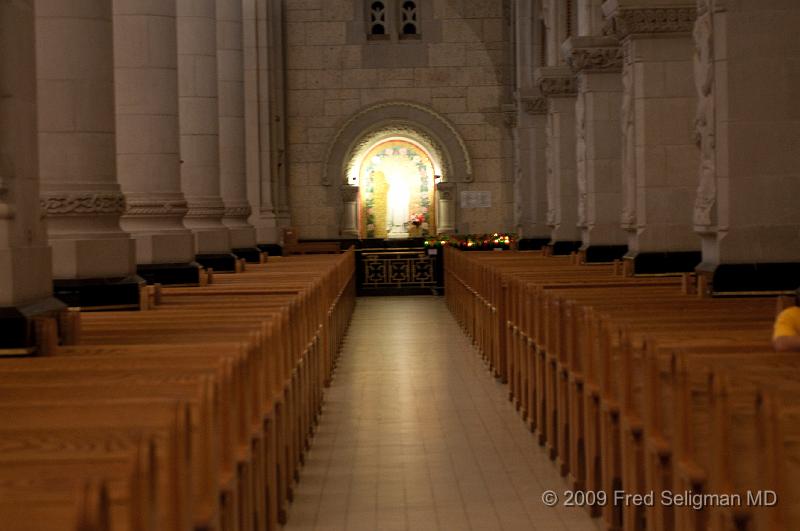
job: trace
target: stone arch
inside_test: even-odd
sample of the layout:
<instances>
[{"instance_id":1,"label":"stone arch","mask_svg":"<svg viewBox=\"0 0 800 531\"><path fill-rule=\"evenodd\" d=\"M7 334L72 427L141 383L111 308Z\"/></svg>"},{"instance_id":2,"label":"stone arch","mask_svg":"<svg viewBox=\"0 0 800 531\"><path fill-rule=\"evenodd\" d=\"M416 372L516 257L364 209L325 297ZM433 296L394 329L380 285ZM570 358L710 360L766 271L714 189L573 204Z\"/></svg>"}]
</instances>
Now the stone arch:
<instances>
[{"instance_id":1,"label":"stone arch","mask_svg":"<svg viewBox=\"0 0 800 531\"><path fill-rule=\"evenodd\" d=\"M412 102L395 101L375 104L358 111L340 127L330 144L324 161L322 183L327 186L347 184L347 174L354 155L367 144L384 135L394 134L414 138L426 145L441 161L442 181L459 182L471 182L473 178L471 161L465 142L453 125L446 118L429 108Z\"/></svg>"}]
</instances>

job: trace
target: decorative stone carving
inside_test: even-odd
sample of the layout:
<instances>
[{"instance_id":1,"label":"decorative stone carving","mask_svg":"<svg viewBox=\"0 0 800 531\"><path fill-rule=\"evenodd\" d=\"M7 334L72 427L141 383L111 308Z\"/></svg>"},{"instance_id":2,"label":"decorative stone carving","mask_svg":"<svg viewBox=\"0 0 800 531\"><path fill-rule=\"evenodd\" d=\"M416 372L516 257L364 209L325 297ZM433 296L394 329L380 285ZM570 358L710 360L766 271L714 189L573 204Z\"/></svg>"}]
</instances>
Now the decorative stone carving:
<instances>
[{"instance_id":1,"label":"decorative stone carving","mask_svg":"<svg viewBox=\"0 0 800 531\"><path fill-rule=\"evenodd\" d=\"M224 211L224 216L227 218L248 218L252 212L252 208L249 206L233 206L231 207L226 207Z\"/></svg>"},{"instance_id":2,"label":"decorative stone carving","mask_svg":"<svg viewBox=\"0 0 800 531\"><path fill-rule=\"evenodd\" d=\"M587 176L587 155L586 132L586 120L585 97L584 93L580 92L576 99L575 113L576 125L576 158L577 196L577 213L578 217L577 226L582 227L587 227L587 195L588 191Z\"/></svg>"},{"instance_id":3,"label":"decorative stone carving","mask_svg":"<svg viewBox=\"0 0 800 531\"><path fill-rule=\"evenodd\" d=\"M622 184L622 205L621 224L624 229L631 230L635 228L636 220L636 179L635 156L635 125L634 102L633 67L629 54L629 47L627 44L622 73L622 82L623 88L621 112L622 144L621 148Z\"/></svg>"},{"instance_id":4,"label":"decorative stone carving","mask_svg":"<svg viewBox=\"0 0 800 531\"><path fill-rule=\"evenodd\" d=\"M544 77L539 80L538 86L542 94L547 97L574 96L577 92L577 84L574 76L565 76L561 77Z\"/></svg>"},{"instance_id":5,"label":"decorative stone carving","mask_svg":"<svg viewBox=\"0 0 800 531\"><path fill-rule=\"evenodd\" d=\"M609 47L607 48L583 48L573 49L571 53L567 57L567 64L572 68L573 72L587 71L612 72L617 72L621 70L622 64L622 52L620 47Z\"/></svg>"},{"instance_id":6,"label":"decorative stone carving","mask_svg":"<svg viewBox=\"0 0 800 531\"><path fill-rule=\"evenodd\" d=\"M358 194L359 190L359 186L343 185L340 188L342 195L342 200L345 202L352 202L357 201Z\"/></svg>"},{"instance_id":7,"label":"decorative stone carving","mask_svg":"<svg viewBox=\"0 0 800 531\"><path fill-rule=\"evenodd\" d=\"M70 215L74 216L91 214L92 215L105 215L122 214L125 210L125 196L121 193L83 193L81 194L45 195L40 198L42 208L47 216L65 216Z\"/></svg>"},{"instance_id":8,"label":"decorative stone carving","mask_svg":"<svg viewBox=\"0 0 800 531\"><path fill-rule=\"evenodd\" d=\"M546 146L545 147L546 173L547 197L547 205L546 222L548 226L553 227L557 224L557 220L556 201L557 197L556 188L557 184L555 173L555 165L556 161L553 146L554 141L553 136L554 131L553 120L554 118L552 113L548 113L545 129Z\"/></svg>"},{"instance_id":9,"label":"decorative stone carving","mask_svg":"<svg viewBox=\"0 0 800 531\"><path fill-rule=\"evenodd\" d=\"M436 184L438 204L438 209L437 232L441 234L447 234L455 232L455 192L456 188L455 183L442 181Z\"/></svg>"},{"instance_id":10,"label":"decorative stone carving","mask_svg":"<svg viewBox=\"0 0 800 531\"><path fill-rule=\"evenodd\" d=\"M667 8L618 8L612 13L607 15L607 21L603 32L607 35L616 35L620 40L632 34L673 33L687 33L692 31L697 9L693 7L669 7Z\"/></svg>"},{"instance_id":11,"label":"decorative stone carving","mask_svg":"<svg viewBox=\"0 0 800 531\"><path fill-rule=\"evenodd\" d=\"M693 34L695 43L694 64L694 76L697 95L695 126L695 139L700 151L699 178L693 218L697 230L708 230L713 224L713 208L716 202L716 172L714 86L713 41L713 16L711 8L712 0L698 0L698 17L695 22Z\"/></svg>"},{"instance_id":12,"label":"decorative stone carving","mask_svg":"<svg viewBox=\"0 0 800 531\"><path fill-rule=\"evenodd\" d=\"M225 214L225 208L222 204L198 203L189 202L187 212L184 218L192 218L199 219L210 218L219 219Z\"/></svg>"},{"instance_id":13,"label":"decorative stone carving","mask_svg":"<svg viewBox=\"0 0 800 531\"><path fill-rule=\"evenodd\" d=\"M537 98L526 98L522 100L523 108L528 114L535 115L539 115L547 113L547 102L546 98L539 97Z\"/></svg>"},{"instance_id":14,"label":"decorative stone carving","mask_svg":"<svg viewBox=\"0 0 800 531\"><path fill-rule=\"evenodd\" d=\"M440 182L436 184L436 187L439 199L444 200L454 200L455 184L450 182Z\"/></svg>"},{"instance_id":15,"label":"decorative stone carving","mask_svg":"<svg viewBox=\"0 0 800 531\"><path fill-rule=\"evenodd\" d=\"M176 200L171 200L163 201L155 200L149 201L145 200L135 201L128 200L124 214L127 216L150 217L170 217L183 218L186 214L188 210L186 201Z\"/></svg>"},{"instance_id":16,"label":"decorative stone carving","mask_svg":"<svg viewBox=\"0 0 800 531\"><path fill-rule=\"evenodd\" d=\"M443 176L450 176L450 169L447 158L444 155L444 150L437 140L425 132L406 124L393 124L395 125L381 127L375 130L369 131L362 135L357 143L349 150L346 166L344 170L344 182L347 183L347 176L351 175L353 170L353 166L357 161L355 155L363 152L368 148L373 146L385 138L395 137L399 136L408 138L416 141L429 150L434 159L441 163Z\"/></svg>"},{"instance_id":17,"label":"decorative stone carving","mask_svg":"<svg viewBox=\"0 0 800 531\"><path fill-rule=\"evenodd\" d=\"M391 126L383 126L384 130L392 127L412 129L419 137L427 133L422 128L414 127L411 119L397 117L397 110L408 110L404 114L410 115L415 114L423 116L422 120L427 129L438 129L445 132L446 138L441 138L446 143L448 139L457 143L460 162L463 161L463 175L456 176L467 182L471 182L473 178L471 159L465 142L452 123L443 116L427 107L413 102L403 101L390 101L375 104L362 109L354 114L341 125L331 141L325 156L322 184L328 186L334 184L335 175L330 161L339 157L334 155L334 151L341 147L342 143L350 144L348 137L354 128L360 128L358 122L372 123L381 122L392 122ZM366 136L359 130L356 135L363 141ZM444 157L442 165L447 165L450 157ZM354 153L353 149L349 147L345 156ZM336 168L337 173L342 168ZM453 157L456 153L450 153ZM439 141L433 144L438 145Z\"/></svg>"}]
</instances>

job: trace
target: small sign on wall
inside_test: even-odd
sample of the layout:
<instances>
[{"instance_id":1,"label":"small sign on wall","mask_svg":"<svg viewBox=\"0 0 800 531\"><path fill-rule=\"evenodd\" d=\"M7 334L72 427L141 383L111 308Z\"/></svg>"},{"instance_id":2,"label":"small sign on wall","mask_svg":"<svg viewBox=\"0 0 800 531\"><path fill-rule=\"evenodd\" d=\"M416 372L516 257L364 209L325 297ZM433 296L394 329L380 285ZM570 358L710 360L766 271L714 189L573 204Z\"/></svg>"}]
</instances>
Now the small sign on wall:
<instances>
[{"instance_id":1,"label":"small sign on wall","mask_svg":"<svg viewBox=\"0 0 800 531\"><path fill-rule=\"evenodd\" d=\"M461 191L461 208L491 208L491 191Z\"/></svg>"}]
</instances>

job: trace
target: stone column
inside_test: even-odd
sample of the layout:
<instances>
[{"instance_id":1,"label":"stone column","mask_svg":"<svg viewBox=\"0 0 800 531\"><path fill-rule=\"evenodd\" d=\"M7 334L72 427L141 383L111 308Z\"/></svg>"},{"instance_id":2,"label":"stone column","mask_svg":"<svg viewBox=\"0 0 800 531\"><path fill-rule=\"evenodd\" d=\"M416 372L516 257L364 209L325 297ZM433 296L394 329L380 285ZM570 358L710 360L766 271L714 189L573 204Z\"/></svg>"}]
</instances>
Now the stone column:
<instances>
[{"instance_id":1,"label":"stone column","mask_svg":"<svg viewBox=\"0 0 800 531\"><path fill-rule=\"evenodd\" d=\"M340 188L342 195L343 207L341 235L346 238L359 238L358 215L358 196L359 186L343 185Z\"/></svg>"},{"instance_id":2,"label":"stone column","mask_svg":"<svg viewBox=\"0 0 800 531\"><path fill-rule=\"evenodd\" d=\"M546 149L546 128L547 100L541 96L522 97L519 103L519 141L520 179L524 185L520 187L522 207L521 220L521 238L532 240L527 244L534 248L538 248L550 242L550 230L547 224L547 189L545 153Z\"/></svg>"},{"instance_id":3,"label":"stone column","mask_svg":"<svg viewBox=\"0 0 800 531\"><path fill-rule=\"evenodd\" d=\"M180 186L176 28L174 0L145 4L138 0L113 0L114 30L115 99L117 123L117 163L118 179L126 198L126 211L121 220L121 227L135 237L138 271L148 281L191 283L199 281L199 269L194 260L194 241L191 233L183 225L182 220L188 208Z\"/></svg>"},{"instance_id":4,"label":"stone column","mask_svg":"<svg viewBox=\"0 0 800 531\"><path fill-rule=\"evenodd\" d=\"M567 66L553 66L536 69L536 78L542 95L547 98L546 141L547 224L551 229L551 244L555 254L574 251L580 246L580 232L577 226L578 197L575 156L576 152L575 121L576 82L574 76Z\"/></svg>"},{"instance_id":5,"label":"stone column","mask_svg":"<svg viewBox=\"0 0 800 531\"><path fill-rule=\"evenodd\" d=\"M3 96L0 100L0 349L22 353L33 347L34 339L28 319L35 315L59 310L63 305L51 297L52 290L51 255L39 202L39 171L37 141L37 120L34 12L32 0L0 3L0 92Z\"/></svg>"},{"instance_id":6,"label":"stone column","mask_svg":"<svg viewBox=\"0 0 800 531\"><path fill-rule=\"evenodd\" d=\"M191 230L195 237L197 262L216 270L235 271L235 257L230 252L231 246L228 228L222 223L225 209L220 193L219 114L217 95L217 50L216 9L215 0L177 0L177 7L180 150L181 158L181 183L188 205L188 211L184 220L185 226Z\"/></svg>"},{"instance_id":7,"label":"stone column","mask_svg":"<svg viewBox=\"0 0 800 531\"><path fill-rule=\"evenodd\" d=\"M620 166L621 160L620 124L622 51L616 39L611 37L571 37L562 46L567 62L577 77L576 120L576 170L578 194L578 225L581 229L582 250L587 261L609 261L623 257L627 249L627 236L620 226L621 198Z\"/></svg>"},{"instance_id":8,"label":"stone column","mask_svg":"<svg viewBox=\"0 0 800 531\"><path fill-rule=\"evenodd\" d=\"M247 222L252 210L247 197L244 110L244 88L242 14L242 0L217 0L216 6L217 20L217 53L220 165L221 194L225 208L222 222L229 229L231 251L239 257L255 262L259 262L259 251L256 247L255 228Z\"/></svg>"},{"instance_id":9,"label":"stone column","mask_svg":"<svg viewBox=\"0 0 800 531\"><path fill-rule=\"evenodd\" d=\"M436 184L438 204L437 217L437 234L451 234L455 232L455 198L456 188L455 183L449 182L440 182Z\"/></svg>"},{"instance_id":10,"label":"stone column","mask_svg":"<svg viewBox=\"0 0 800 531\"><path fill-rule=\"evenodd\" d=\"M138 308L140 278L136 276L135 242L120 228L119 221L125 207L124 197L117 182L114 110L112 0L96 1L81 6L70 2L59 4L36 0L39 147L42 202L46 213L48 234L53 254L53 273L56 295L72 306L125 305Z\"/></svg>"},{"instance_id":11,"label":"stone column","mask_svg":"<svg viewBox=\"0 0 800 531\"><path fill-rule=\"evenodd\" d=\"M797 272L800 264L800 209L797 205L800 194L800 123L797 102L800 86L797 67L800 56L796 32L800 24L800 4L722 2L718 0L699 0L697 19L694 26L694 78L697 101L694 119L694 131L700 157L694 168L696 191L693 220L695 231L701 235L703 260L697 271L706 276L712 289L717 292L795 289L798 284Z\"/></svg>"},{"instance_id":12,"label":"stone column","mask_svg":"<svg viewBox=\"0 0 800 531\"><path fill-rule=\"evenodd\" d=\"M632 261L634 271L638 273L652 273L690 271L700 262L699 240L692 227L692 206L694 202L698 156L694 141L693 123L696 98L692 72L693 45L691 32L695 16L695 7L691 3L675 1L673 5L651 0L652 7L642 8L642 3L631 0L609 0L602 6L612 29L622 42L624 52L622 122L623 228L629 231L627 258Z\"/></svg>"},{"instance_id":13,"label":"stone column","mask_svg":"<svg viewBox=\"0 0 800 531\"><path fill-rule=\"evenodd\" d=\"M281 231L278 213L280 199L274 196L272 180L273 169L283 165L283 160L272 150L273 140L272 114L270 100L270 63L268 49L269 37L267 11L267 0L243 0L243 15L245 107L245 128L247 193L252 209L250 221L256 230L256 238L259 245L279 242L281 238ZM280 153L281 158L286 154Z\"/></svg>"}]
</instances>

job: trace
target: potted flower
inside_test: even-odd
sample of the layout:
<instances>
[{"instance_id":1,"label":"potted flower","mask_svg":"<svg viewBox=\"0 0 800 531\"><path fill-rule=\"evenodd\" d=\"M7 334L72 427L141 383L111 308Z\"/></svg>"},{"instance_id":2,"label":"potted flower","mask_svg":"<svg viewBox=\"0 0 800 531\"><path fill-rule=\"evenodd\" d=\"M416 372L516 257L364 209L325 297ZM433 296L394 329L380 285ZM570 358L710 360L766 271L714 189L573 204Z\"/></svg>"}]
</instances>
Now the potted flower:
<instances>
[{"instance_id":1,"label":"potted flower","mask_svg":"<svg viewBox=\"0 0 800 531\"><path fill-rule=\"evenodd\" d=\"M410 224L409 231L410 236L415 236L415 237L420 235L420 227L425 223L425 219L424 214L420 213L416 213L409 216L408 223Z\"/></svg>"}]
</instances>

